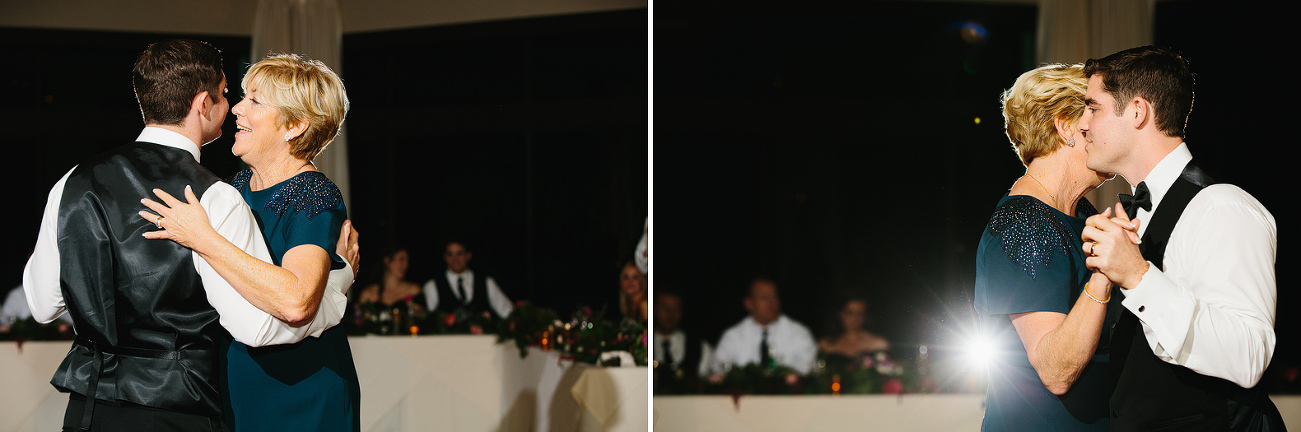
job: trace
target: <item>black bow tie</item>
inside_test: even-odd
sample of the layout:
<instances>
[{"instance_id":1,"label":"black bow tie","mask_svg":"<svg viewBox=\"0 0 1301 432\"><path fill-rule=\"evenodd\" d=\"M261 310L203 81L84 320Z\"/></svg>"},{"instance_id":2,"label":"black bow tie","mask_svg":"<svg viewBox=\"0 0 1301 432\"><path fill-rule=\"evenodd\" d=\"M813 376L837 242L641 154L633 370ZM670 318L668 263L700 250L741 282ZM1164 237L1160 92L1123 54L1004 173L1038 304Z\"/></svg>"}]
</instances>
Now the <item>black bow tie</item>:
<instances>
[{"instance_id":1,"label":"black bow tie","mask_svg":"<svg viewBox=\"0 0 1301 432\"><path fill-rule=\"evenodd\" d=\"M1136 209L1141 208L1150 212L1152 208L1151 196L1150 191L1145 182L1140 182L1135 191L1135 195L1123 194L1119 194L1119 198L1122 205L1128 216L1132 218L1136 216Z\"/></svg>"}]
</instances>

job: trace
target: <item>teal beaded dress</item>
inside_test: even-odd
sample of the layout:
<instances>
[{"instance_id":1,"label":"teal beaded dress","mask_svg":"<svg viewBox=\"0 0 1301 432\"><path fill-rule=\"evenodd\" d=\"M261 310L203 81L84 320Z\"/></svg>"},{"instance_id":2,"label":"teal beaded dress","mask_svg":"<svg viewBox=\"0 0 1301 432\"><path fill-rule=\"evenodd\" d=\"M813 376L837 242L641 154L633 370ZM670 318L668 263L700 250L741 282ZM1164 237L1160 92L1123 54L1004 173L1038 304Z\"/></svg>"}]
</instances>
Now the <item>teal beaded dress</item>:
<instances>
[{"instance_id":1,"label":"teal beaded dress","mask_svg":"<svg viewBox=\"0 0 1301 432\"><path fill-rule=\"evenodd\" d=\"M227 400L226 423L235 432L258 431L360 431L360 389L347 337L342 326L335 326L316 338L310 337L296 344L251 348L233 340L222 357L227 375L223 392ZM343 268L343 260L334 253L338 234L347 215L340 191L326 176L318 172L304 172L274 186L258 191L251 191L248 182L252 171L246 170L235 175L230 182L241 194L253 211L276 265L280 265L285 253L296 246L310 244L319 246L332 256L331 269Z\"/></svg>"},{"instance_id":2,"label":"teal beaded dress","mask_svg":"<svg viewBox=\"0 0 1301 432\"><path fill-rule=\"evenodd\" d=\"M988 383L985 415L982 426L983 431L1107 431L1110 372L1107 356L1109 333L1105 328L1100 334L1098 347L1090 363L1065 395L1057 396L1048 391L1029 362L1027 352L1011 321L1011 314L1040 311L1069 313L1092 272L1085 267L1081 236L1087 217L1098 213L1087 200L1081 199L1073 218L1030 196L1013 195L1002 197L982 235L977 252L975 295L975 307L980 319L980 332L993 355L988 364Z\"/></svg>"}]
</instances>

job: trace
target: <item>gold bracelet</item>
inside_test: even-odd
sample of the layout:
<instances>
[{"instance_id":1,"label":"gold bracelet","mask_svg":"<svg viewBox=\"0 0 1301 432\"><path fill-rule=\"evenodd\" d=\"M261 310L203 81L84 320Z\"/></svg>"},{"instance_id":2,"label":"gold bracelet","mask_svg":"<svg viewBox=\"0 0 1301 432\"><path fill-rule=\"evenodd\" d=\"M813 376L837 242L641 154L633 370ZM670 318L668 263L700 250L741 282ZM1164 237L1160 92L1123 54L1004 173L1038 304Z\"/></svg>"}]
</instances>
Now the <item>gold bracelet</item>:
<instances>
[{"instance_id":1,"label":"gold bracelet","mask_svg":"<svg viewBox=\"0 0 1301 432\"><path fill-rule=\"evenodd\" d=\"M1089 298L1096 302L1102 304L1106 304L1110 302L1111 296L1110 291L1106 300L1100 300L1093 296L1088 292L1088 282L1086 282L1083 291Z\"/></svg>"}]
</instances>

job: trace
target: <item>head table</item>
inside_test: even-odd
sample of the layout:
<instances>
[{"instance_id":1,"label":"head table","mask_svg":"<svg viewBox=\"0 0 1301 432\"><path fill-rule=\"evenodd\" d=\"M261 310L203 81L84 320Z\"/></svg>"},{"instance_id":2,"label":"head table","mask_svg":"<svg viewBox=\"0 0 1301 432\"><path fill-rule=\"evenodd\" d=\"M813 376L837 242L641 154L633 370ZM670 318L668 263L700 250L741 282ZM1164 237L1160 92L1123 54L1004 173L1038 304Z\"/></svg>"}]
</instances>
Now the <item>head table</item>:
<instances>
[{"instance_id":1,"label":"head table","mask_svg":"<svg viewBox=\"0 0 1301 432\"><path fill-rule=\"evenodd\" d=\"M523 359L513 344L498 344L494 336L363 336L349 338L362 390L361 422L363 431L483 431L487 432L648 431L681 432L876 430L939 431L978 430L983 413L983 394L848 395L838 396L657 396L648 401L650 375L645 367L603 368L565 360L558 353L531 348ZM0 432L60 430L67 395L56 392L48 382L72 343L63 342L0 342ZM1271 395L1290 429L1301 430L1301 395Z\"/></svg>"},{"instance_id":2,"label":"head table","mask_svg":"<svg viewBox=\"0 0 1301 432\"><path fill-rule=\"evenodd\" d=\"M646 431L648 423L649 372L646 367L602 368L563 359L558 353L531 348L523 359L514 344L497 344L495 336L452 335L448 336L358 336L349 338L362 391L361 422L363 431ZM48 382L71 345L70 341L50 342L0 342L0 432L60 430L68 396L57 392Z\"/></svg>"}]
</instances>

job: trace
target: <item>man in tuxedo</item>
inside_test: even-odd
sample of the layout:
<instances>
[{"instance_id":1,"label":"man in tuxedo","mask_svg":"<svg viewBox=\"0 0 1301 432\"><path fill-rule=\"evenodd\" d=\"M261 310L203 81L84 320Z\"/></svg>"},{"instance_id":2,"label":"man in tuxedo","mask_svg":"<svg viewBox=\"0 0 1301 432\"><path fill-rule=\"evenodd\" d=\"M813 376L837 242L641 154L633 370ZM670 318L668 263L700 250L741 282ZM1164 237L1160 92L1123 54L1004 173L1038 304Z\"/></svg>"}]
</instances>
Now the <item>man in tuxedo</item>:
<instances>
[{"instance_id":1,"label":"man in tuxedo","mask_svg":"<svg viewBox=\"0 0 1301 432\"><path fill-rule=\"evenodd\" d=\"M730 367L738 367L758 362L762 367L787 366L802 374L811 373L816 361L817 345L807 327L781 313L779 293L776 282L766 278L756 278L751 284L743 303L749 315L740 322L725 331L715 351L713 369L714 373L723 373Z\"/></svg>"},{"instance_id":2,"label":"man in tuxedo","mask_svg":"<svg viewBox=\"0 0 1301 432\"><path fill-rule=\"evenodd\" d=\"M468 265L472 257L471 251L461 241L452 241L446 244L444 258L447 265L445 274L430 279L423 286L428 310L433 311L453 312L461 308L476 312L489 312L498 319L507 317L513 310L513 306L509 298L505 295L492 277L486 274L477 274Z\"/></svg>"},{"instance_id":3,"label":"man in tuxedo","mask_svg":"<svg viewBox=\"0 0 1301 432\"><path fill-rule=\"evenodd\" d=\"M1188 62L1175 52L1155 47L1139 47L1088 61L1083 72L1089 77L1086 112L1080 121L1091 170L1121 174L1135 189L1134 196L1122 196L1123 206L1088 219L1083 237L1088 266L1107 275L1119 288L1117 298L1124 307L1112 329L1111 352L1114 386L1110 402L1112 431L1164 429L1183 431L1284 430L1275 406L1257 385L1272 356L1276 341L1274 330L1276 303L1275 263L1277 239L1274 217L1254 197L1236 186L1216 182L1198 168L1182 136L1193 101L1193 76ZM1137 246L1125 237L1135 230L1142 241Z\"/></svg>"},{"instance_id":4,"label":"man in tuxedo","mask_svg":"<svg viewBox=\"0 0 1301 432\"><path fill-rule=\"evenodd\" d=\"M346 222L338 245L349 266L332 273L319 309L306 312L311 319L290 324L277 319L293 306L277 299L280 295L231 286L197 254L174 242L150 240L141 235L162 222L142 220L138 212L155 187L175 195L192 186L216 231L242 249L268 262L272 261L255 219L238 192L199 164L200 146L219 138L228 104L220 51L205 42L172 39L150 45L138 58L133 71L133 84L146 126L134 143L123 145L91 158L71 169L50 191L35 246L24 272L24 288L33 317L48 324L66 311L73 319L77 339L50 382L60 391L70 393L63 430L221 431L222 425L218 345L228 336L252 346L292 343L313 336L338 323L346 303L346 290L355 275L356 247ZM271 310L264 313L252 301Z\"/></svg>"}]
</instances>

